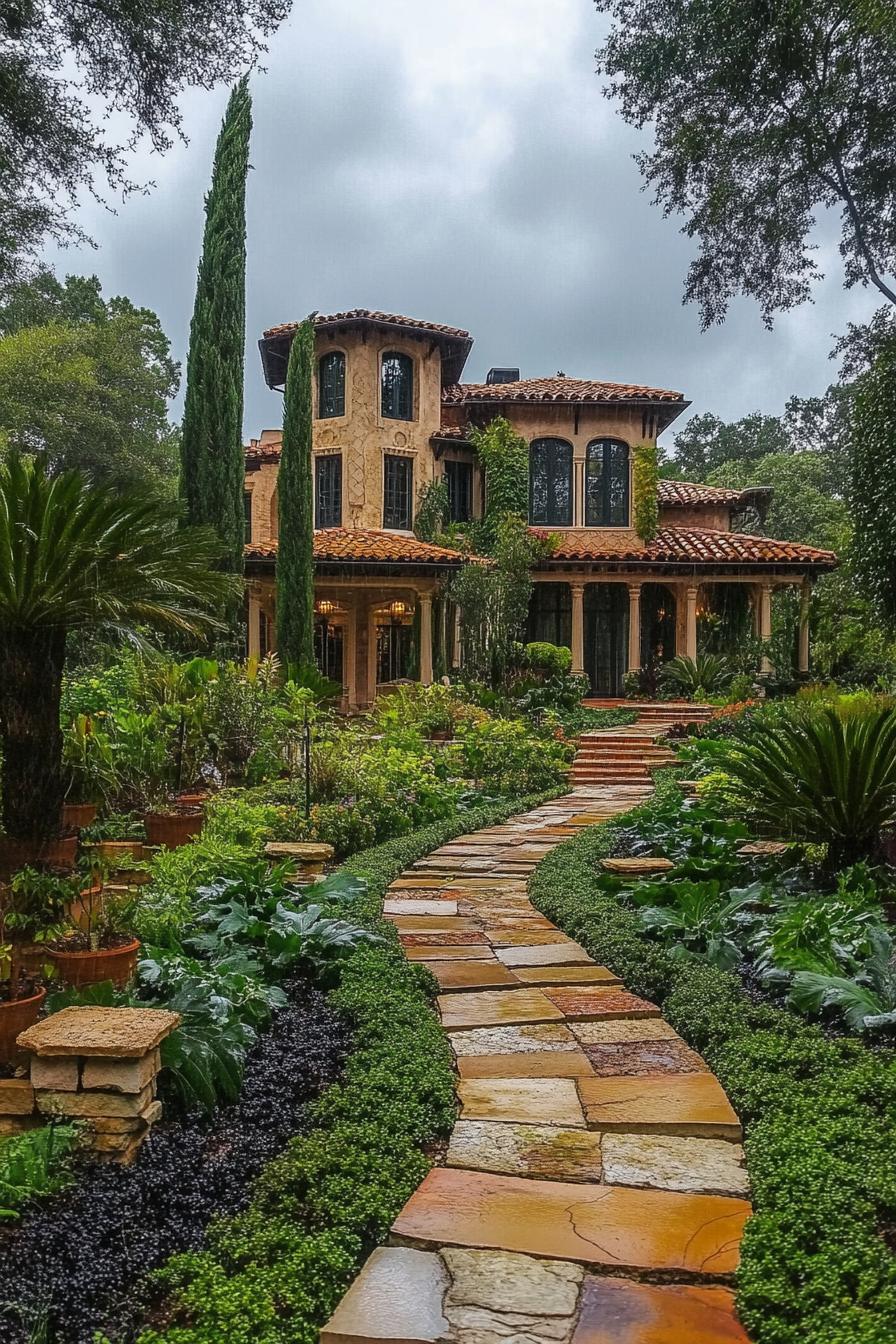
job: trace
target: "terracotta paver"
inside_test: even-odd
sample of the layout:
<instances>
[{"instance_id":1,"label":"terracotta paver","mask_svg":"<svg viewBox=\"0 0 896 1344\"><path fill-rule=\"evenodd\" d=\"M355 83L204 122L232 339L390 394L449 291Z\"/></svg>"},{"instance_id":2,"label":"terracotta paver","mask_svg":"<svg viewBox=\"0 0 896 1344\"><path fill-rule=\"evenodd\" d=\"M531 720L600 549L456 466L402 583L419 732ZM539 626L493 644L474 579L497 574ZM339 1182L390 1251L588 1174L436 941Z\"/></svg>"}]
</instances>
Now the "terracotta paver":
<instances>
[{"instance_id":1,"label":"terracotta paver","mask_svg":"<svg viewBox=\"0 0 896 1344\"><path fill-rule=\"evenodd\" d=\"M736 1272L742 1230L750 1209L739 1122L718 1081L651 1003L628 991L616 976L533 907L528 896L528 877L549 850L590 825L627 811L650 795L646 782L624 778L580 786L574 793L498 826L456 838L391 883L384 906L409 959L425 964L441 985L436 1005L457 1062L459 1115L441 1165L431 1170L393 1225L393 1245L374 1252L321 1336L321 1344L749 1344L724 1283ZM653 720L588 738L609 736L614 755L635 762L664 728ZM623 876L671 871L668 859L607 859L603 870Z\"/></svg>"},{"instance_id":2,"label":"terracotta paver","mask_svg":"<svg viewBox=\"0 0 896 1344\"><path fill-rule=\"evenodd\" d=\"M571 1344L749 1344L749 1339L736 1317L733 1292L716 1286L655 1286L609 1277L586 1276L581 1301L579 1322Z\"/></svg>"},{"instance_id":3,"label":"terracotta paver","mask_svg":"<svg viewBox=\"0 0 896 1344\"><path fill-rule=\"evenodd\" d=\"M528 1179L434 1167L396 1219L392 1234L398 1241L426 1247L447 1245L502 1249L608 1268L616 1272L644 1270L701 1278L726 1278L737 1270L739 1243L750 1208L746 1201L722 1197Z\"/></svg>"}]
</instances>

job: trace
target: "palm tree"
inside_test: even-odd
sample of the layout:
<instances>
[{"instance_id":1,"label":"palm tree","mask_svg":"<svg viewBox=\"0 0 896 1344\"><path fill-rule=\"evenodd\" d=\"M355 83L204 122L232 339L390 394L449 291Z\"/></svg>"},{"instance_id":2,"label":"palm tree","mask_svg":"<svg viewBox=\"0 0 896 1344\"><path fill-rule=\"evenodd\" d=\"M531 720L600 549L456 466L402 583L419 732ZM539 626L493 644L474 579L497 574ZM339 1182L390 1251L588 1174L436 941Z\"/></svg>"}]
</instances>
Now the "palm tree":
<instances>
[{"instance_id":1,"label":"palm tree","mask_svg":"<svg viewBox=\"0 0 896 1344\"><path fill-rule=\"evenodd\" d=\"M176 511L148 492L131 489L125 497L112 487L93 486L76 470L50 478L40 463L13 455L0 466L0 742L3 756L2 823L10 839L41 843L58 835L63 791L61 763L60 700L68 631L99 628L129 634L141 623L193 636L221 624L211 612L232 596L240 581L215 569L221 543L210 529L180 529Z\"/></svg>"}]
</instances>

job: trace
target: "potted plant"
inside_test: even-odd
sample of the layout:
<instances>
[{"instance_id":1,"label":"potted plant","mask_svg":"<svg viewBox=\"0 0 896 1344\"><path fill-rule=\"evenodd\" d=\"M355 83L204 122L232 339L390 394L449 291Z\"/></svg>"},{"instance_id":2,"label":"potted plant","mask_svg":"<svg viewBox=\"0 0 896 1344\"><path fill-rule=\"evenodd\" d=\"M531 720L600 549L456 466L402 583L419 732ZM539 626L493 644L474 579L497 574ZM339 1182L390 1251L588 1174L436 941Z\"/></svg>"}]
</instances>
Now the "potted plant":
<instances>
[{"instance_id":1,"label":"potted plant","mask_svg":"<svg viewBox=\"0 0 896 1344\"><path fill-rule=\"evenodd\" d=\"M96 859L108 863L113 872L117 863L122 860L126 862L143 860L145 833L142 818L134 813L111 813L89 826L82 837L82 841L92 852Z\"/></svg>"},{"instance_id":2,"label":"potted plant","mask_svg":"<svg viewBox=\"0 0 896 1344\"><path fill-rule=\"evenodd\" d=\"M107 799L115 790L116 776L111 739L108 734L98 729L92 717L86 714L77 714L63 732L63 768L65 776L65 798L62 811L63 829L66 833L83 830L95 820L99 804Z\"/></svg>"},{"instance_id":3,"label":"potted plant","mask_svg":"<svg viewBox=\"0 0 896 1344\"><path fill-rule=\"evenodd\" d=\"M44 965L48 960L48 948L45 940L64 925L66 905L77 890L77 883L27 867L0 888L0 1063L12 1063L17 1057L17 1036L37 1020L47 993L41 984Z\"/></svg>"},{"instance_id":4,"label":"potted plant","mask_svg":"<svg viewBox=\"0 0 896 1344\"><path fill-rule=\"evenodd\" d=\"M53 966L61 982L68 987L78 988L109 981L117 988L124 988L136 968L140 944L130 931L136 903L133 893L113 891L98 884L82 893L76 920L70 921L67 933L53 940L48 949Z\"/></svg>"},{"instance_id":5,"label":"potted plant","mask_svg":"<svg viewBox=\"0 0 896 1344\"><path fill-rule=\"evenodd\" d=\"M182 804L165 792L155 796L150 807L143 816L147 845L173 849L190 842L201 832L204 820L203 808Z\"/></svg>"}]
</instances>

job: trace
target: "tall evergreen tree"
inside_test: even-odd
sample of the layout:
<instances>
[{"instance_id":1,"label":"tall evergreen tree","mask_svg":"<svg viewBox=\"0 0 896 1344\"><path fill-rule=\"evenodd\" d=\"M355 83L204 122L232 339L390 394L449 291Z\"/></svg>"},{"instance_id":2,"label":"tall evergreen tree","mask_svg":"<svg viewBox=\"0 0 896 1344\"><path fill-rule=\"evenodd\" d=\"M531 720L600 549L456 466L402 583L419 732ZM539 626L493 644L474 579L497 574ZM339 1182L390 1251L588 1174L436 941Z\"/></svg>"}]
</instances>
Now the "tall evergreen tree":
<instances>
[{"instance_id":1,"label":"tall evergreen tree","mask_svg":"<svg viewBox=\"0 0 896 1344\"><path fill-rule=\"evenodd\" d=\"M246 254L245 197L251 125L251 100L246 77L233 88L216 146L211 185L206 201L206 218L189 345L181 458L181 489L189 523L213 525L224 545L223 567L233 572L243 572L244 521L243 508L244 470L242 434L245 327L245 276Z\"/></svg>"},{"instance_id":2,"label":"tall evergreen tree","mask_svg":"<svg viewBox=\"0 0 896 1344\"><path fill-rule=\"evenodd\" d=\"M278 500L277 613L278 650L283 661L303 669L314 667L313 496L312 444L312 394L314 339L314 318L312 314L298 327L292 342L285 386L282 445L277 487Z\"/></svg>"}]
</instances>

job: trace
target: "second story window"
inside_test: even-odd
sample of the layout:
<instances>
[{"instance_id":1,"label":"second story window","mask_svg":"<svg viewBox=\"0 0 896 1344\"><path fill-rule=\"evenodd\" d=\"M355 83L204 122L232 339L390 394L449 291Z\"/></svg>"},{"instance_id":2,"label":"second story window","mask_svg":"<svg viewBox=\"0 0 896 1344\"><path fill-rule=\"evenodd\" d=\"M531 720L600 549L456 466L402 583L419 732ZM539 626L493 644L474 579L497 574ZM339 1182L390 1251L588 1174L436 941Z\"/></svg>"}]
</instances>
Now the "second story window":
<instances>
[{"instance_id":1,"label":"second story window","mask_svg":"<svg viewBox=\"0 0 896 1344\"><path fill-rule=\"evenodd\" d=\"M413 459L394 455L384 455L384 492L383 525L386 529L409 530L412 524Z\"/></svg>"},{"instance_id":2,"label":"second story window","mask_svg":"<svg viewBox=\"0 0 896 1344\"><path fill-rule=\"evenodd\" d=\"M565 441L552 438L541 438L533 441L530 447L530 494L529 517L530 524L537 526L571 526L573 507L573 481L572 446Z\"/></svg>"},{"instance_id":3,"label":"second story window","mask_svg":"<svg viewBox=\"0 0 896 1344\"><path fill-rule=\"evenodd\" d=\"M629 449L627 444L613 439L595 440L587 446L585 469L585 525L591 527L628 527L630 522L629 481Z\"/></svg>"},{"instance_id":4,"label":"second story window","mask_svg":"<svg viewBox=\"0 0 896 1344\"><path fill-rule=\"evenodd\" d=\"M446 459L445 466L445 478L448 494L448 512L450 522L462 523L469 521L472 517L473 468L471 463Z\"/></svg>"},{"instance_id":5,"label":"second story window","mask_svg":"<svg viewBox=\"0 0 896 1344\"><path fill-rule=\"evenodd\" d=\"M390 352L383 355L381 369L381 413L384 418L411 420L413 416L413 361L408 355L398 352Z\"/></svg>"},{"instance_id":6,"label":"second story window","mask_svg":"<svg viewBox=\"0 0 896 1344\"><path fill-rule=\"evenodd\" d=\"M317 529L342 527L342 455L330 455L316 458L315 463L315 525Z\"/></svg>"},{"instance_id":7,"label":"second story window","mask_svg":"<svg viewBox=\"0 0 896 1344\"><path fill-rule=\"evenodd\" d=\"M252 491L244 491L243 498L244 526L244 542L249 543L252 539Z\"/></svg>"},{"instance_id":8,"label":"second story window","mask_svg":"<svg viewBox=\"0 0 896 1344\"><path fill-rule=\"evenodd\" d=\"M321 357L318 367L318 389L319 399L318 414L319 418L330 418L343 416L345 412L345 380L346 362L344 353L340 351L333 351Z\"/></svg>"}]
</instances>

